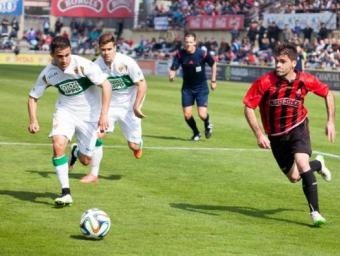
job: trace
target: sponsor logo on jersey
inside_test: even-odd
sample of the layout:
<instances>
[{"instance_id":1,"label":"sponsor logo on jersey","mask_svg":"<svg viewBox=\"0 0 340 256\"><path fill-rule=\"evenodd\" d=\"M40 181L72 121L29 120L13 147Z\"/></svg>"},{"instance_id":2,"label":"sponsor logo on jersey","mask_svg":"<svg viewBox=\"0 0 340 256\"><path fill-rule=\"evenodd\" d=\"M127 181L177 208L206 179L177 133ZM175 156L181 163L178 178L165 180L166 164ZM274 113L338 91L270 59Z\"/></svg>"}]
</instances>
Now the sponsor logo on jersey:
<instances>
[{"instance_id":1,"label":"sponsor logo on jersey","mask_svg":"<svg viewBox=\"0 0 340 256\"><path fill-rule=\"evenodd\" d=\"M122 78L118 77L119 78L109 77L108 79L110 82L112 86L112 90L116 90L123 89L127 87L124 82Z\"/></svg>"},{"instance_id":2,"label":"sponsor logo on jersey","mask_svg":"<svg viewBox=\"0 0 340 256\"><path fill-rule=\"evenodd\" d=\"M282 98L278 99L270 100L270 106L286 106L295 107L295 108L299 106L300 102L299 100L296 100L288 98Z\"/></svg>"},{"instance_id":3,"label":"sponsor logo on jersey","mask_svg":"<svg viewBox=\"0 0 340 256\"><path fill-rule=\"evenodd\" d=\"M82 91L83 89L79 83L77 82L79 81L71 81L64 84L59 85L60 90L67 96L76 94Z\"/></svg>"}]
</instances>

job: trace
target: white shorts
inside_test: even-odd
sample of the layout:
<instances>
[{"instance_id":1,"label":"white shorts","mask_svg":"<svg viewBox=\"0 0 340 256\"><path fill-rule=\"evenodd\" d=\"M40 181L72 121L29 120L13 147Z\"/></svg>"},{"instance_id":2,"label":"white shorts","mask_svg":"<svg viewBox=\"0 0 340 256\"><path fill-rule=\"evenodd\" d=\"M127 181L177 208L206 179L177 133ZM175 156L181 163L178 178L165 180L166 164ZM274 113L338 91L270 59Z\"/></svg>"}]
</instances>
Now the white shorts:
<instances>
[{"instance_id":1,"label":"white shorts","mask_svg":"<svg viewBox=\"0 0 340 256\"><path fill-rule=\"evenodd\" d=\"M108 132L112 132L114 131L115 123L118 121L120 124L123 133L126 140L133 143L140 144L142 140L142 138L141 119L136 117L133 111L133 110L128 107L121 106L119 107L112 107L110 108L109 117L109 127L107 130Z\"/></svg>"},{"instance_id":2,"label":"white shorts","mask_svg":"<svg viewBox=\"0 0 340 256\"><path fill-rule=\"evenodd\" d=\"M64 111L57 110L57 111L53 116L53 125L52 130L48 136L51 137L57 135L62 135L68 138L69 141L71 141L74 134L76 135L76 138L79 149L82 154L91 157L95 148L97 137L97 131L98 125L96 122L92 122L81 120L77 115Z\"/></svg>"}]
</instances>

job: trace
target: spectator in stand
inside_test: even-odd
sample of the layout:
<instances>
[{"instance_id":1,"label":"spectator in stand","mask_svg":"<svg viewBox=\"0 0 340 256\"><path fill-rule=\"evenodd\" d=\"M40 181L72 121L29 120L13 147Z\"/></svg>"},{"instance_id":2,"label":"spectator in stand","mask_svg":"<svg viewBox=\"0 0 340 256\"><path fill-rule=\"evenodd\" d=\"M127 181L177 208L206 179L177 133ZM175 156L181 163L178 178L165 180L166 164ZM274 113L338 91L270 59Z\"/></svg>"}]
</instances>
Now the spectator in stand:
<instances>
[{"instance_id":1,"label":"spectator in stand","mask_svg":"<svg viewBox=\"0 0 340 256\"><path fill-rule=\"evenodd\" d=\"M298 18L295 22L295 25L293 31L295 35L299 38L301 35L303 30L302 29L299 21Z\"/></svg>"},{"instance_id":2,"label":"spectator in stand","mask_svg":"<svg viewBox=\"0 0 340 256\"><path fill-rule=\"evenodd\" d=\"M267 32L267 29L264 27L263 22L264 21L260 20L258 26L258 43L260 50L262 47L262 40L264 36Z\"/></svg>"},{"instance_id":3,"label":"spectator in stand","mask_svg":"<svg viewBox=\"0 0 340 256\"><path fill-rule=\"evenodd\" d=\"M255 21L253 21L250 25L248 31L247 36L249 40L252 44L256 44L255 43L257 37L258 31L258 23Z\"/></svg>"},{"instance_id":4,"label":"spectator in stand","mask_svg":"<svg viewBox=\"0 0 340 256\"><path fill-rule=\"evenodd\" d=\"M43 31L44 35L45 35L49 34L50 26L49 22L46 18L43 23Z\"/></svg>"},{"instance_id":5,"label":"spectator in stand","mask_svg":"<svg viewBox=\"0 0 340 256\"><path fill-rule=\"evenodd\" d=\"M313 33L313 30L307 22L307 24L305 28L304 28L302 32L303 32L304 38L309 40L310 41L311 41Z\"/></svg>"},{"instance_id":6,"label":"spectator in stand","mask_svg":"<svg viewBox=\"0 0 340 256\"><path fill-rule=\"evenodd\" d=\"M60 34L61 32L61 30L64 25L61 18L59 18L61 17L57 18L57 20L55 24L55 30L54 30L56 35Z\"/></svg>"},{"instance_id":7,"label":"spectator in stand","mask_svg":"<svg viewBox=\"0 0 340 256\"><path fill-rule=\"evenodd\" d=\"M287 42L286 43L290 42L293 37L293 34L291 29L287 23L286 25L285 23L284 28L282 31L282 38L283 42Z\"/></svg>"},{"instance_id":8,"label":"spectator in stand","mask_svg":"<svg viewBox=\"0 0 340 256\"><path fill-rule=\"evenodd\" d=\"M271 46L272 46L277 42L279 41L280 28L277 25L275 21L272 21L270 25L268 26L267 31L268 31L267 33L269 40L271 44ZM270 47L272 48L274 47Z\"/></svg>"},{"instance_id":9,"label":"spectator in stand","mask_svg":"<svg viewBox=\"0 0 340 256\"><path fill-rule=\"evenodd\" d=\"M8 31L9 22L7 18L5 17L4 17L1 22L1 32L0 36L8 36L9 30Z\"/></svg>"},{"instance_id":10,"label":"spectator in stand","mask_svg":"<svg viewBox=\"0 0 340 256\"><path fill-rule=\"evenodd\" d=\"M17 38L17 34L19 30L19 24L16 17L13 17L12 22L11 20L11 24L12 30L11 28L10 38L15 38L15 39Z\"/></svg>"},{"instance_id":11,"label":"spectator in stand","mask_svg":"<svg viewBox=\"0 0 340 256\"><path fill-rule=\"evenodd\" d=\"M304 46L297 45L296 50L297 48L297 54L295 70L298 71L304 71L305 62L306 58L305 57L305 53L303 47Z\"/></svg>"},{"instance_id":12,"label":"spectator in stand","mask_svg":"<svg viewBox=\"0 0 340 256\"><path fill-rule=\"evenodd\" d=\"M318 38L322 40L328 37L329 32L327 28L326 27L325 23L322 22L320 28L318 35Z\"/></svg>"}]
</instances>

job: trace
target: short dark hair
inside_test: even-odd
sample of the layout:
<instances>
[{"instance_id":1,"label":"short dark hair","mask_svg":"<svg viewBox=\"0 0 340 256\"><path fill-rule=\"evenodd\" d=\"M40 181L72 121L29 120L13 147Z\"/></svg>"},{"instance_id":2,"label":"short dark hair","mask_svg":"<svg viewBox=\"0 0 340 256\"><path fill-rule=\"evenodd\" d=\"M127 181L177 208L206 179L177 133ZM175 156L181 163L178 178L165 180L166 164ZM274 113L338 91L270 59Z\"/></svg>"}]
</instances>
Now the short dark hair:
<instances>
[{"instance_id":1,"label":"short dark hair","mask_svg":"<svg viewBox=\"0 0 340 256\"><path fill-rule=\"evenodd\" d=\"M57 50L55 49L65 49L69 47L71 48L71 45L69 39L63 36L56 36L52 41L51 43L50 50L52 54Z\"/></svg>"},{"instance_id":2,"label":"short dark hair","mask_svg":"<svg viewBox=\"0 0 340 256\"><path fill-rule=\"evenodd\" d=\"M99 46L101 46L111 42L112 42L114 46L115 44L115 39L113 35L112 34L107 32L107 33L102 34L99 38Z\"/></svg>"},{"instance_id":3,"label":"short dark hair","mask_svg":"<svg viewBox=\"0 0 340 256\"><path fill-rule=\"evenodd\" d=\"M191 36L196 40L196 34L194 32L190 32L189 31L185 32L184 38Z\"/></svg>"},{"instance_id":4,"label":"short dark hair","mask_svg":"<svg viewBox=\"0 0 340 256\"><path fill-rule=\"evenodd\" d=\"M297 58L297 52L296 45L291 43L285 43L277 45L274 49L274 56L276 57L282 55L287 55L290 60L296 60Z\"/></svg>"}]
</instances>

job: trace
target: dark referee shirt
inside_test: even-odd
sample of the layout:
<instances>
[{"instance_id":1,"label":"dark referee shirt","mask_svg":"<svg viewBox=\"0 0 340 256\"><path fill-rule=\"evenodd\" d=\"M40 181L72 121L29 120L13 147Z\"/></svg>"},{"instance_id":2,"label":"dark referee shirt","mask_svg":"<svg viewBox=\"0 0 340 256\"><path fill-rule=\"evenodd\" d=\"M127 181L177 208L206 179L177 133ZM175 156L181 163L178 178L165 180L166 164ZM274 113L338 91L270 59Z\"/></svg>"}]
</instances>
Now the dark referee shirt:
<instances>
[{"instance_id":1,"label":"dark referee shirt","mask_svg":"<svg viewBox=\"0 0 340 256\"><path fill-rule=\"evenodd\" d=\"M302 72L297 72L297 76L295 80L290 82L288 80L279 78L274 72L269 72L254 82L243 99L244 104L248 107L254 109L259 106L263 126L267 134L274 136L285 134L303 122L307 116L308 112L304 105L304 98L308 92L312 92L317 95L322 97L326 97L329 90L327 85L321 82L313 75Z\"/></svg>"},{"instance_id":2,"label":"dark referee shirt","mask_svg":"<svg viewBox=\"0 0 340 256\"><path fill-rule=\"evenodd\" d=\"M208 63L209 66L211 66L216 62L211 55L205 51L201 49L196 48L195 52L192 54L186 52L186 50L182 49L177 52L173 59L173 62L170 69L173 70L177 70L181 65L183 72L183 87L192 87L190 88L201 86L202 84L205 85L207 80L205 72L205 63Z\"/></svg>"}]
</instances>

